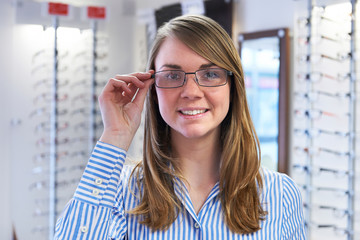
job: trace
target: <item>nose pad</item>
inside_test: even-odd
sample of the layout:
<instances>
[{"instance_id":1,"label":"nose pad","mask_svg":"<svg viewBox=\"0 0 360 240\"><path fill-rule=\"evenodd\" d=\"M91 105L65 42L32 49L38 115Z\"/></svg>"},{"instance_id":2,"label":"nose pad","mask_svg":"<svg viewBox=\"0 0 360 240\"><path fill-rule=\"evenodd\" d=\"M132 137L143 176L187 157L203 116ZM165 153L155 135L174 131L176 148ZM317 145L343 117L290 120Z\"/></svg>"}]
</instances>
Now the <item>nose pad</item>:
<instances>
[{"instance_id":1,"label":"nose pad","mask_svg":"<svg viewBox=\"0 0 360 240\"><path fill-rule=\"evenodd\" d=\"M189 80L191 81L189 82L196 83L194 84L198 85L196 78L196 75L194 74L186 74L185 79L186 77L185 81L184 86L188 84Z\"/></svg>"},{"instance_id":2,"label":"nose pad","mask_svg":"<svg viewBox=\"0 0 360 240\"><path fill-rule=\"evenodd\" d=\"M194 88L199 87L198 83L197 83L195 75L191 76L190 75L186 75L186 79L183 87L185 88L189 87Z\"/></svg>"},{"instance_id":3,"label":"nose pad","mask_svg":"<svg viewBox=\"0 0 360 240\"><path fill-rule=\"evenodd\" d=\"M200 97L204 94L203 93L200 88L200 87L197 82L196 79L195 75L191 76L187 75L186 78L187 76L185 83L182 88L182 97L194 98L195 97Z\"/></svg>"}]
</instances>

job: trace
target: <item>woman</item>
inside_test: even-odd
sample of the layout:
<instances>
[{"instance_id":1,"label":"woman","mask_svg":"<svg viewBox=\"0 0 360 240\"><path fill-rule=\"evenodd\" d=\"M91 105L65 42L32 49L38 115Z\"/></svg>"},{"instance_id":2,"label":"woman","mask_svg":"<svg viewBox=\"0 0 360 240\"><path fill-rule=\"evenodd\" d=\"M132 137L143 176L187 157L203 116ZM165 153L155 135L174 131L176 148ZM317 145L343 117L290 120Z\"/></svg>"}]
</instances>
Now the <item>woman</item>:
<instances>
[{"instance_id":1,"label":"woman","mask_svg":"<svg viewBox=\"0 0 360 240\"><path fill-rule=\"evenodd\" d=\"M99 98L104 125L104 131L92 154L80 183L72 199L57 222L56 239L265 239L305 239L301 197L298 189L292 180L285 175L264 170L260 168L259 145L247 106L243 74L239 56L229 36L216 22L204 16L182 16L172 20L159 30L150 54L148 72L117 76L108 82ZM143 161L135 166L124 166L126 152L139 126L145 98L146 111Z\"/></svg>"}]
</instances>

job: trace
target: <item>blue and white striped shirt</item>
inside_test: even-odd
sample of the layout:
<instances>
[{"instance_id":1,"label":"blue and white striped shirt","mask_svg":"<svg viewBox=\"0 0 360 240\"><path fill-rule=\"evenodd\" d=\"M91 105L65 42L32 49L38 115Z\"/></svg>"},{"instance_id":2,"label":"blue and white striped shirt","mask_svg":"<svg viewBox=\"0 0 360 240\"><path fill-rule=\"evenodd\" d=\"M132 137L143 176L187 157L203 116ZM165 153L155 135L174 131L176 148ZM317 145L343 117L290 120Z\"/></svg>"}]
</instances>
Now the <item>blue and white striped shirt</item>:
<instances>
[{"instance_id":1,"label":"blue and white striped shirt","mask_svg":"<svg viewBox=\"0 0 360 240\"><path fill-rule=\"evenodd\" d=\"M125 151L109 144L98 142L94 149L84 173L73 197L67 205L57 222L56 227L55 239L87 239L91 240L106 239L148 239L159 240L166 239L207 240L232 239L251 240L268 239L273 240L292 239L301 240L306 238L305 233L301 194L293 181L286 175L269 171L263 169L263 189L261 195L261 200L264 208L268 213L265 220L261 222L261 230L251 234L237 234L229 230L225 222L221 206L221 202L217 196L219 192L219 184L215 185L198 214L195 212L188 193L184 191L180 180L174 180L174 190L187 211L180 211L178 217L168 229L163 231L153 231L146 226L138 223L138 217L130 214L126 211L133 209L139 202L137 195L139 190L134 177L130 179L130 175L133 168L124 164L126 156Z\"/></svg>"}]
</instances>

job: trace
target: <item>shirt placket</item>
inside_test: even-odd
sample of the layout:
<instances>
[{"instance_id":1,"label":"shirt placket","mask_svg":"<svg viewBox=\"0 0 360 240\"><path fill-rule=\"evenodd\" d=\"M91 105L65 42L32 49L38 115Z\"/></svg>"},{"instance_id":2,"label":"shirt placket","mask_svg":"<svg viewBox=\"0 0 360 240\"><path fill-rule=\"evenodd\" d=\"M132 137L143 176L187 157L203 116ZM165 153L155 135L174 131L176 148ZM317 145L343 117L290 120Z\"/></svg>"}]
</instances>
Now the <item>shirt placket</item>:
<instances>
[{"instance_id":1,"label":"shirt placket","mask_svg":"<svg viewBox=\"0 0 360 240\"><path fill-rule=\"evenodd\" d=\"M192 222L189 222L189 224L192 224L193 230L194 234L195 232L196 237L195 239L201 240L203 239L203 235L202 233L203 229L203 225L201 220L205 216L208 211L204 211L207 210L208 204L210 204L213 199L214 198L218 195L219 191L219 184L217 183L213 188L205 202L199 212L198 216L195 211L188 191L185 185L180 179L176 178L174 180L174 187L175 193L182 203L185 208L186 212L191 216Z\"/></svg>"}]
</instances>

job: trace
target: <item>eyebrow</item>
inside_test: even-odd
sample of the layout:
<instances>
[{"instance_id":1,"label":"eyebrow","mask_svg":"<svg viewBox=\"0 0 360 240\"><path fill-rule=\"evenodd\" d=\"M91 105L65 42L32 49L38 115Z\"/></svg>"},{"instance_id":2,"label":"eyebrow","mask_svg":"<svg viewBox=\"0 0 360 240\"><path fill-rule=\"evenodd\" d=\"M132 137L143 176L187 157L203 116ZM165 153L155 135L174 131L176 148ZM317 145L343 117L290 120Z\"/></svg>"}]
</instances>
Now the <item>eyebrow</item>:
<instances>
[{"instance_id":1,"label":"eyebrow","mask_svg":"<svg viewBox=\"0 0 360 240\"><path fill-rule=\"evenodd\" d=\"M164 68L165 67L174 69L178 69L180 70L183 68L179 65L173 64L165 64L161 66L160 69ZM208 68L213 66L217 66L213 63L208 63L206 64L202 64L199 68L199 69L203 69Z\"/></svg>"},{"instance_id":2,"label":"eyebrow","mask_svg":"<svg viewBox=\"0 0 360 240\"><path fill-rule=\"evenodd\" d=\"M208 67L217 66L213 63L209 63L207 64L202 64L199 69L210 68Z\"/></svg>"},{"instance_id":3,"label":"eyebrow","mask_svg":"<svg viewBox=\"0 0 360 240\"><path fill-rule=\"evenodd\" d=\"M165 67L175 69L181 69L181 66L174 64L165 64L161 66L160 69L164 68Z\"/></svg>"}]
</instances>

